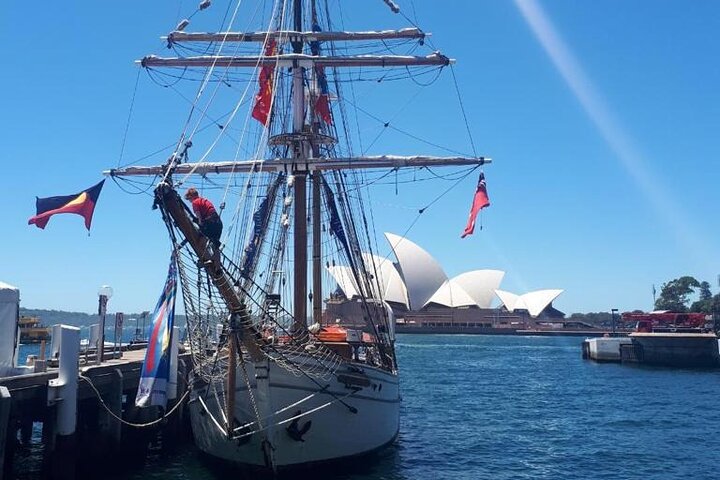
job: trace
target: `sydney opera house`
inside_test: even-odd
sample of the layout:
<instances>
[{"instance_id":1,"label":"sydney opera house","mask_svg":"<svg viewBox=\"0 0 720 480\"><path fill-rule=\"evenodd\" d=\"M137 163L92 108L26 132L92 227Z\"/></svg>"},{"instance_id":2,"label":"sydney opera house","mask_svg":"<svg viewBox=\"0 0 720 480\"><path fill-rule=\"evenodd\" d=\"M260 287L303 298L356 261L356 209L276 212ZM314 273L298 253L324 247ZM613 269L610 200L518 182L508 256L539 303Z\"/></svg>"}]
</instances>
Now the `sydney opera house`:
<instances>
[{"instance_id":1,"label":"sydney opera house","mask_svg":"<svg viewBox=\"0 0 720 480\"><path fill-rule=\"evenodd\" d=\"M395 314L397 332L452 331L462 331L482 333L501 333L507 330L521 330L548 327L563 328L564 314L552 307L552 302L564 291L559 289L549 289L517 294L499 289L505 273L499 270L484 269L474 270L449 278L439 263L425 250L406 238L386 232L386 237L397 261L367 254L365 258L366 264L373 264L378 276L375 297L384 300ZM357 323L350 319L363 318L359 301L359 290L355 284L348 266L329 266L328 270L339 286L327 301L326 320L337 319L344 323Z\"/></svg>"}]
</instances>

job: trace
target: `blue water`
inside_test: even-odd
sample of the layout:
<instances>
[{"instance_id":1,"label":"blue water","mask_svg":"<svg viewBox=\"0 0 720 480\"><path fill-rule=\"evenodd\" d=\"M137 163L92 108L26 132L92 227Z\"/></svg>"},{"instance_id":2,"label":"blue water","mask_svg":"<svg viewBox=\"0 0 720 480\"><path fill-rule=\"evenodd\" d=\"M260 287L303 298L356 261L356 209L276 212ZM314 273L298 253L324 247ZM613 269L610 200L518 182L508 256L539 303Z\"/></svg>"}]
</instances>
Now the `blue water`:
<instances>
[{"instance_id":1,"label":"blue water","mask_svg":"<svg viewBox=\"0 0 720 480\"><path fill-rule=\"evenodd\" d=\"M400 335L397 347L400 364L403 400L400 436L396 445L373 460L349 471L324 478L355 480L490 479L552 479L565 478L632 479L720 478L720 371L675 370L592 363L581 359L580 338L566 337L459 336L455 335ZM206 465L191 446L173 457L150 457L145 468L122 478L221 479L228 475Z\"/></svg>"}]
</instances>

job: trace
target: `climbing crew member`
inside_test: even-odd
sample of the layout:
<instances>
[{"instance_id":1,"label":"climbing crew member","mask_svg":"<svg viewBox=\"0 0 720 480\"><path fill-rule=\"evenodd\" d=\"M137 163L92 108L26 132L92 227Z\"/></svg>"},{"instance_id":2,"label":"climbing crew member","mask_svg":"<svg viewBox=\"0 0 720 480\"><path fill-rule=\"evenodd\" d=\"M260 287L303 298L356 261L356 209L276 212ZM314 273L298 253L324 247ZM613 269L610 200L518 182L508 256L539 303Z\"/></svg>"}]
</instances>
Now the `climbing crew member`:
<instances>
[{"instance_id":1,"label":"climbing crew member","mask_svg":"<svg viewBox=\"0 0 720 480\"><path fill-rule=\"evenodd\" d=\"M200 196L195 188L189 188L184 197L191 202L192 208L197 218L201 232L211 241L216 250L220 245L220 237L222 232L223 226L222 222L212 202Z\"/></svg>"}]
</instances>

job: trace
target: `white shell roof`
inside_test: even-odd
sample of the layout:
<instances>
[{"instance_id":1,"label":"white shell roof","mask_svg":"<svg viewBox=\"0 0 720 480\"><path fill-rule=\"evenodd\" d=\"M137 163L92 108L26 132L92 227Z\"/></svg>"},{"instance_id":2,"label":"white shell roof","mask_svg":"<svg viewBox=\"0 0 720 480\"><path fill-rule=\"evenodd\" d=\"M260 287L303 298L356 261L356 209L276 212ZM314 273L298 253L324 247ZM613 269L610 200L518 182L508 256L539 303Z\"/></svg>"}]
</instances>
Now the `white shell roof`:
<instances>
[{"instance_id":1,"label":"white shell roof","mask_svg":"<svg viewBox=\"0 0 720 480\"><path fill-rule=\"evenodd\" d=\"M508 311L514 311L516 308L527 308L523 306L518 307L518 301L520 298L520 296L503 290L496 289L495 292L498 297Z\"/></svg>"},{"instance_id":2,"label":"white shell roof","mask_svg":"<svg viewBox=\"0 0 720 480\"><path fill-rule=\"evenodd\" d=\"M426 303L424 306L431 303L441 304L450 307L457 307L475 305L476 303L464 289L452 280L448 280L442 285Z\"/></svg>"},{"instance_id":3,"label":"white shell roof","mask_svg":"<svg viewBox=\"0 0 720 480\"><path fill-rule=\"evenodd\" d=\"M559 289L546 289L526 293L522 295L518 295L508 292L500 290L495 290L495 292L509 311L524 309L528 311L531 316L535 317L541 313L551 302L561 294L565 290Z\"/></svg>"},{"instance_id":4,"label":"white shell roof","mask_svg":"<svg viewBox=\"0 0 720 480\"><path fill-rule=\"evenodd\" d=\"M463 273L451 279L451 282L464 290L473 300L476 305L481 308L491 308L494 297L494 292L500 285L505 274L505 271L486 269L476 270Z\"/></svg>"},{"instance_id":5,"label":"white shell roof","mask_svg":"<svg viewBox=\"0 0 720 480\"><path fill-rule=\"evenodd\" d=\"M418 310L424 306L444 284L448 279L438 262L428 253L416 244L400 236L390 233L384 233L400 265L400 274L405 284L409 302L409 309Z\"/></svg>"},{"instance_id":6,"label":"white shell roof","mask_svg":"<svg viewBox=\"0 0 720 480\"><path fill-rule=\"evenodd\" d=\"M408 306L408 297L406 288L402 278L391 260L377 255L373 255L368 253L364 253L363 258L367 264L374 263L378 278L378 282L381 289L381 294L379 297L386 301L399 303Z\"/></svg>"},{"instance_id":7,"label":"white shell roof","mask_svg":"<svg viewBox=\"0 0 720 480\"><path fill-rule=\"evenodd\" d=\"M336 281L343 292L348 299L359 294L358 289L353 278L351 268L347 266L331 266L326 268Z\"/></svg>"},{"instance_id":8,"label":"white shell roof","mask_svg":"<svg viewBox=\"0 0 720 480\"><path fill-rule=\"evenodd\" d=\"M393 263L388 259L366 253L363 255L366 262L368 262L368 268L372 268L369 262L375 262L375 271L378 277L378 283L373 285L373 290L377 289L378 284L381 292L373 291L373 295L377 298L402 304L407 305L407 293L403 282ZM360 291L353 277L350 266L331 266L326 268L343 291L347 298L351 298L360 295Z\"/></svg>"}]
</instances>

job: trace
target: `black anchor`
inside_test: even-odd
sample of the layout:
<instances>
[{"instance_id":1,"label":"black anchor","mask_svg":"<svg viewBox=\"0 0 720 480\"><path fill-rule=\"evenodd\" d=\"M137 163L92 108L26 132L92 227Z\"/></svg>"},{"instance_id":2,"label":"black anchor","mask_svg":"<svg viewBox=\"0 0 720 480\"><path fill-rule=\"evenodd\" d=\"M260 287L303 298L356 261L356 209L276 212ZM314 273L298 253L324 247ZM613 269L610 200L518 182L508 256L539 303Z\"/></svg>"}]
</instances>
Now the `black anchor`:
<instances>
[{"instance_id":1,"label":"black anchor","mask_svg":"<svg viewBox=\"0 0 720 480\"><path fill-rule=\"evenodd\" d=\"M308 432L311 427L312 421L308 421L304 423L302 427L299 427L299 418L295 418L289 425L286 429L288 434L293 440L297 441L304 442L303 436ZM299 409L293 416L299 416L302 412Z\"/></svg>"}]
</instances>

